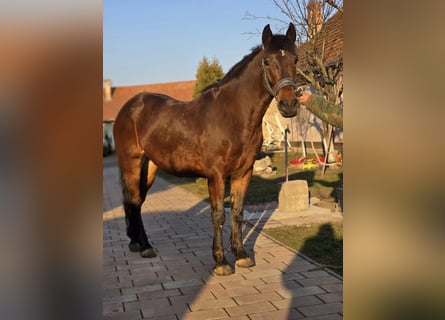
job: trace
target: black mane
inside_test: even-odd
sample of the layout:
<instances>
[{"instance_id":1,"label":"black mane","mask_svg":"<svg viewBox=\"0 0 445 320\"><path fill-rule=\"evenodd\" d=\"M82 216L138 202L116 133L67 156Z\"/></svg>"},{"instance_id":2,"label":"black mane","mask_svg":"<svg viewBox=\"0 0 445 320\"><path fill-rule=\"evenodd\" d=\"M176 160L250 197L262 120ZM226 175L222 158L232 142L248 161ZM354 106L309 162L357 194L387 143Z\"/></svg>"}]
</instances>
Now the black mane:
<instances>
[{"instance_id":1,"label":"black mane","mask_svg":"<svg viewBox=\"0 0 445 320\"><path fill-rule=\"evenodd\" d=\"M233 78L237 78L247 64L251 62L256 55L261 49L261 46L257 46L253 48L252 48L250 53L246 55L227 72L221 80L206 87L202 92L203 93L213 88L219 87L231 80Z\"/></svg>"}]
</instances>

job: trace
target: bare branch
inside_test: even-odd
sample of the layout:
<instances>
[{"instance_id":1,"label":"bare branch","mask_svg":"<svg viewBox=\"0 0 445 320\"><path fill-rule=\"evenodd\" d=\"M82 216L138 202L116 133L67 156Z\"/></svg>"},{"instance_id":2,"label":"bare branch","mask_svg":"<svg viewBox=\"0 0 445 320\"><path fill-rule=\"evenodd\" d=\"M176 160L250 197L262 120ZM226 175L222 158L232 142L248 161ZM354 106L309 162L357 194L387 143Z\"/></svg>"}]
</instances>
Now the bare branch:
<instances>
[{"instance_id":1,"label":"bare branch","mask_svg":"<svg viewBox=\"0 0 445 320\"><path fill-rule=\"evenodd\" d=\"M338 10L338 11L343 13L343 8L342 8L335 3L335 1L331 0L325 0L326 2L327 3L334 8Z\"/></svg>"}]
</instances>

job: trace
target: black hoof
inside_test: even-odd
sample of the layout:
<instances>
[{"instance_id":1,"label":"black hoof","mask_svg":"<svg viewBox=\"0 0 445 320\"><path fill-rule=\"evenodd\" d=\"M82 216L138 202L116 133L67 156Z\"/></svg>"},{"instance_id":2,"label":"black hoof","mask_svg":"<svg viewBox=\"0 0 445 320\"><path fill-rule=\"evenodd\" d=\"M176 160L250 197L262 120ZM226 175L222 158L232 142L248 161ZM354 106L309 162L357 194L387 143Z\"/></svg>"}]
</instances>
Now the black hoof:
<instances>
[{"instance_id":1,"label":"black hoof","mask_svg":"<svg viewBox=\"0 0 445 320\"><path fill-rule=\"evenodd\" d=\"M138 242L133 242L128 245L130 251L133 252L140 252L142 248Z\"/></svg>"},{"instance_id":2,"label":"black hoof","mask_svg":"<svg viewBox=\"0 0 445 320\"><path fill-rule=\"evenodd\" d=\"M154 249L152 248L147 248L140 251L140 253L141 257L146 258L152 258L157 256Z\"/></svg>"}]
</instances>

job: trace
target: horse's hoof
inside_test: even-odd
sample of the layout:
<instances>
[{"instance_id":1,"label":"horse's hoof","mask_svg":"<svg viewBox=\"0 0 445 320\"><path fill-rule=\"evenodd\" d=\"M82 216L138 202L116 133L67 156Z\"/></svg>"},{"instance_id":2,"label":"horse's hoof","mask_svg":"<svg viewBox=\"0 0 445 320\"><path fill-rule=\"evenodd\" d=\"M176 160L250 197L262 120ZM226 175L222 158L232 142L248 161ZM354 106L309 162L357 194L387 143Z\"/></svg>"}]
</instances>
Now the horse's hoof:
<instances>
[{"instance_id":1,"label":"horse's hoof","mask_svg":"<svg viewBox=\"0 0 445 320\"><path fill-rule=\"evenodd\" d=\"M141 247L139 243L137 242L133 242L128 245L130 251L133 252L139 252L141 251Z\"/></svg>"},{"instance_id":2,"label":"horse's hoof","mask_svg":"<svg viewBox=\"0 0 445 320\"><path fill-rule=\"evenodd\" d=\"M246 257L246 258L237 259L236 264L237 267L246 268L254 266L255 264L250 257Z\"/></svg>"},{"instance_id":3,"label":"horse's hoof","mask_svg":"<svg viewBox=\"0 0 445 320\"><path fill-rule=\"evenodd\" d=\"M155 250L152 248L146 248L148 249L141 250L140 253L141 257L146 258L152 258L157 256Z\"/></svg>"},{"instance_id":4,"label":"horse's hoof","mask_svg":"<svg viewBox=\"0 0 445 320\"><path fill-rule=\"evenodd\" d=\"M226 276L234 273L234 272L231 266L227 264L225 265L220 265L215 267L213 271L213 274L219 276Z\"/></svg>"}]
</instances>

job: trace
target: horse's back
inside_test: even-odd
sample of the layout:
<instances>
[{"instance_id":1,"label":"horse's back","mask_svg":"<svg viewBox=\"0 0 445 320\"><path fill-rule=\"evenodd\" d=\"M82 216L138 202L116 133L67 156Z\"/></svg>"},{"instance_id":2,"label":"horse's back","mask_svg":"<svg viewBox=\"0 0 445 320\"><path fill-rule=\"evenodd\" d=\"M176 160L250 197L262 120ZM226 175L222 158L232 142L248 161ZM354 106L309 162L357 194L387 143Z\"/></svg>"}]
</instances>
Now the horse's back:
<instances>
[{"instance_id":1,"label":"horse's back","mask_svg":"<svg viewBox=\"0 0 445 320\"><path fill-rule=\"evenodd\" d=\"M165 104L173 104L181 102L167 95L162 94L158 93L150 93L142 92L137 94L131 98L123 105L118 114L115 121L118 122L123 121L123 118L130 116L134 117L133 114L134 112L138 112L142 109L146 109L152 106L157 106Z\"/></svg>"}]
</instances>

